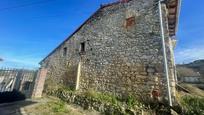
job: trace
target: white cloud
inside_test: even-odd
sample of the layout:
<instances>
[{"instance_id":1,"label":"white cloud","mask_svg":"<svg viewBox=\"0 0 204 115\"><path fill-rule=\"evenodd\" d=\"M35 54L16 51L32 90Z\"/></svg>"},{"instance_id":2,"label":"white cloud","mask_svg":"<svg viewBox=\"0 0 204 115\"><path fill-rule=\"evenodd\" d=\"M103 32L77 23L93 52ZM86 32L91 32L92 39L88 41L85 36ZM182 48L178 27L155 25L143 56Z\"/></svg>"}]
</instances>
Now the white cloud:
<instances>
[{"instance_id":1,"label":"white cloud","mask_svg":"<svg viewBox=\"0 0 204 115\"><path fill-rule=\"evenodd\" d=\"M38 63L40 60L40 58L36 58L36 56L32 55L34 56L30 55L26 55L22 56L23 55L19 56L9 55L5 55L1 57L5 60L2 62L0 62L0 67L4 67L15 68L21 68L34 69L38 67L39 67Z\"/></svg>"},{"instance_id":2,"label":"white cloud","mask_svg":"<svg viewBox=\"0 0 204 115\"><path fill-rule=\"evenodd\" d=\"M192 48L180 49L175 51L176 63L186 63L191 62L195 60L202 59L204 59L204 47L195 47L197 48Z\"/></svg>"}]
</instances>

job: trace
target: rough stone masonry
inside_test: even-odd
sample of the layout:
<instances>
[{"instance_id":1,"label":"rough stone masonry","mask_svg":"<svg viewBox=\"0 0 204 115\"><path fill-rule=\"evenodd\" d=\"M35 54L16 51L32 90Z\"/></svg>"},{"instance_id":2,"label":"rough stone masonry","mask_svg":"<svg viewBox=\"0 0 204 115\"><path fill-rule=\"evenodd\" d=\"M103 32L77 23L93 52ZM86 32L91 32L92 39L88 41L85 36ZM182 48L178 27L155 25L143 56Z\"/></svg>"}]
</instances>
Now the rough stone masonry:
<instances>
[{"instance_id":1,"label":"rough stone masonry","mask_svg":"<svg viewBox=\"0 0 204 115\"><path fill-rule=\"evenodd\" d=\"M123 0L109 4L103 5L72 34L61 44L45 58L40 63L44 71L47 71L46 79L51 79L57 83L55 84L62 84L68 87L74 88L77 90L84 91L89 89L93 89L97 91L110 93L119 96L126 96L130 94L146 98L152 99L156 97L162 100L167 99L167 83L164 70L164 58L162 46L158 0ZM172 97L175 97L175 85L174 74L175 72L173 50L175 32L176 30L179 6L179 0L168 0L162 4L162 8L165 34L165 40L168 64ZM38 82L43 82L45 81L40 79ZM44 79L45 77L40 77Z\"/></svg>"}]
</instances>

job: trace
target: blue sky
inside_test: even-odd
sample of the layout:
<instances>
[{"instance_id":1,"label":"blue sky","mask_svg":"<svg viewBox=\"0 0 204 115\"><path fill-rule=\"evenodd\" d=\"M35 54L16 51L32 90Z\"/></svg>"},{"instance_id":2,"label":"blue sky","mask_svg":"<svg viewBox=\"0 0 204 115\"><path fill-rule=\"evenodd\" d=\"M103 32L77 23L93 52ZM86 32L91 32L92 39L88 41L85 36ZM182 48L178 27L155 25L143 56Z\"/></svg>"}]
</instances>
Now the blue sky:
<instances>
[{"instance_id":1,"label":"blue sky","mask_svg":"<svg viewBox=\"0 0 204 115\"><path fill-rule=\"evenodd\" d=\"M192 61L196 59L204 59L204 15L203 10L204 12L204 6L203 8L204 1L202 0L197 0L196 2L193 0L183 0L182 3L180 18L179 26L177 35L178 43L175 52L176 62L179 63L186 63Z\"/></svg>"},{"instance_id":2,"label":"blue sky","mask_svg":"<svg viewBox=\"0 0 204 115\"><path fill-rule=\"evenodd\" d=\"M108 3L116 0L0 0L0 55L5 61L0 63L0 67L16 67L35 68L39 67L38 62L42 59L58 45L68 36L94 12L99 8L101 4ZM176 58L177 63L189 62L196 59L204 58L204 32L202 32L204 28L204 12L204 7L202 7L203 1L196 2L192 0L183 0L182 4L179 27L177 36L178 42L175 52Z\"/></svg>"}]
</instances>

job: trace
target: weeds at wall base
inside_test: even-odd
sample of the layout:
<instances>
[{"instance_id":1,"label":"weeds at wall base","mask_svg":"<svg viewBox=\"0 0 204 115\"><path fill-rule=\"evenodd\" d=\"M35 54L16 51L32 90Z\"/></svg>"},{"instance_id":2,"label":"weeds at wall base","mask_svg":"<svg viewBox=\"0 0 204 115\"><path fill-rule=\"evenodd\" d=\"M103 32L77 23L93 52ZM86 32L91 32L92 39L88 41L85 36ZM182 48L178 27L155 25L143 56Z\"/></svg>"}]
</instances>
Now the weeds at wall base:
<instances>
[{"instance_id":1,"label":"weeds at wall base","mask_svg":"<svg viewBox=\"0 0 204 115\"><path fill-rule=\"evenodd\" d=\"M168 115L165 113L169 113L169 112L166 107L161 108L161 107L155 108L151 108L154 106L148 105L148 106L143 104L143 103L138 100L131 95L130 95L125 99L121 99L117 97L110 94L105 93L97 92L93 90L89 90L85 92L79 92L68 89L59 88L59 89L52 90L45 92L49 95L54 96L59 98L65 102L78 105L84 108L85 109L90 109L98 111L105 114L109 114L126 115L138 115L143 113L141 112L145 112L149 114L146 115L151 115L156 113L154 112L157 112L163 113L159 115ZM158 108L161 109L158 111Z\"/></svg>"}]
</instances>

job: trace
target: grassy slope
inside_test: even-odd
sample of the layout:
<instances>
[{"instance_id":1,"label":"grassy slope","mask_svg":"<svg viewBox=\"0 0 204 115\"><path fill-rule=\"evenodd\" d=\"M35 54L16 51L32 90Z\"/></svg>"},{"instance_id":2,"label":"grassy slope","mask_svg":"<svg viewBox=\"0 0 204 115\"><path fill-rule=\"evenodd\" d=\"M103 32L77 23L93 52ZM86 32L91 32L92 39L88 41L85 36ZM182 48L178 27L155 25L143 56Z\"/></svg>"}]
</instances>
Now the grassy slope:
<instances>
[{"instance_id":1,"label":"grassy slope","mask_svg":"<svg viewBox=\"0 0 204 115\"><path fill-rule=\"evenodd\" d=\"M189 93L187 93L180 91L177 93L177 100L180 105L181 105L185 113L185 115L204 115L204 91L200 89L193 85L189 84L179 84L182 86L189 91L190 91L190 95Z\"/></svg>"},{"instance_id":2,"label":"grassy slope","mask_svg":"<svg viewBox=\"0 0 204 115\"><path fill-rule=\"evenodd\" d=\"M32 105L34 106L25 107L25 112L30 114L33 115L99 115L99 113L95 111L92 111L84 110L81 108L77 106L71 105L69 105L57 98L51 97L48 97L41 99L38 104Z\"/></svg>"},{"instance_id":3,"label":"grassy slope","mask_svg":"<svg viewBox=\"0 0 204 115\"><path fill-rule=\"evenodd\" d=\"M179 84L182 86L189 91L190 91L190 94L194 96L197 96L204 97L204 90L199 89L199 88L194 85L190 84L186 84L182 83L184 84Z\"/></svg>"}]
</instances>

